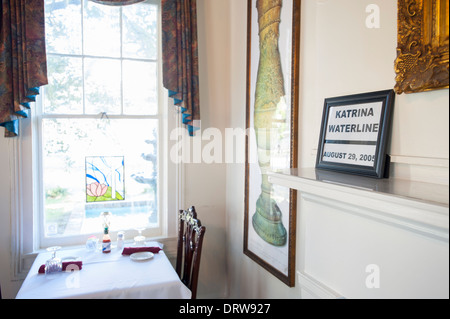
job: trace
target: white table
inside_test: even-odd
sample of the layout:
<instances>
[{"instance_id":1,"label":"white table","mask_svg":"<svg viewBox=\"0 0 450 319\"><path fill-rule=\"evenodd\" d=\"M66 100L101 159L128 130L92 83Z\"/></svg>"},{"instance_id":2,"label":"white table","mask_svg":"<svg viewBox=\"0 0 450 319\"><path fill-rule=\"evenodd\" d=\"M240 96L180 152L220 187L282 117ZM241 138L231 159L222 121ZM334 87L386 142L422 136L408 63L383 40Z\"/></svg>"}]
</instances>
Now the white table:
<instances>
[{"instance_id":1,"label":"white table","mask_svg":"<svg viewBox=\"0 0 450 319\"><path fill-rule=\"evenodd\" d=\"M115 249L109 254L104 254L99 251L89 252L83 247L82 249L62 250L57 252L57 256L64 260L70 257L75 257L83 262L82 269L78 271L58 273L50 276L43 274L38 274L39 267L52 256L49 252L39 254L33 264L15 299L105 299L109 298L132 299L191 299L191 292L181 281L164 252L161 251L152 258L145 261L134 261L128 256L122 256L122 250Z\"/></svg>"}]
</instances>

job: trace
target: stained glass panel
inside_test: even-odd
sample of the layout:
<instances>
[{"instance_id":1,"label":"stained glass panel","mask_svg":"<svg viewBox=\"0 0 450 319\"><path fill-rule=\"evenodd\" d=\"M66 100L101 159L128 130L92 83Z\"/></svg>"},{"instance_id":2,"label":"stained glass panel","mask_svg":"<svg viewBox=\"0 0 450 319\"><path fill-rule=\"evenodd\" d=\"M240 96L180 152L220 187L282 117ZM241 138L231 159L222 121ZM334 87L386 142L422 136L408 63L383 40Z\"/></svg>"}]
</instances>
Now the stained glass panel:
<instances>
[{"instance_id":1,"label":"stained glass panel","mask_svg":"<svg viewBox=\"0 0 450 319\"><path fill-rule=\"evenodd\" d=\"M86 157L86 202L92 202L117 201L125 199L124 170L124 157L94 156L96 157Z\"/></svg>"}]
</instances>

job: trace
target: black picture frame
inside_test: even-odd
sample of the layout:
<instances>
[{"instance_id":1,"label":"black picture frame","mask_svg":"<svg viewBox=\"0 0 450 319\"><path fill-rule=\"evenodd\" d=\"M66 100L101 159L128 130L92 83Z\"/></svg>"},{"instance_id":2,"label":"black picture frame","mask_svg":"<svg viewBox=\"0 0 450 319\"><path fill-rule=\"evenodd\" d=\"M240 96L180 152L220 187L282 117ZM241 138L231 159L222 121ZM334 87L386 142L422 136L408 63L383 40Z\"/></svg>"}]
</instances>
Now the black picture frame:
<instances>
[{"instance_id":1,"label":"black picture frame","mask_svg":"<svg viewBox=\"0 0 450 319\"><path fill-rule=\"evenodd\" d=\"M388 177L387 169L388 161L387 151L390 140L393 110L395 102L395 90L380 91L325 99L321 130L318 148L316 164L317 169L331 170L345 173L372 177L380 179Z\"/></svg>"}]
</instances>

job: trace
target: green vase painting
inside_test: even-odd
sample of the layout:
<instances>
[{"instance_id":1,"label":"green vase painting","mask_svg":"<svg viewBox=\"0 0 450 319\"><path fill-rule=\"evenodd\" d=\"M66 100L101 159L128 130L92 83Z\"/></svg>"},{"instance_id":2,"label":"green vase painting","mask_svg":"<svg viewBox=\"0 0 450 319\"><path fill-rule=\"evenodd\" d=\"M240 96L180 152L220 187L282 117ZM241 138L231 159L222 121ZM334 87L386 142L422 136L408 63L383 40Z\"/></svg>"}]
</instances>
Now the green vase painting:
<instances>
[{"instance_id":1,"label":"green vase painting","mask_svg":"<svg viewBox=\"0 0 450 319\"><path fill-rule=\"evenodd\" d=\"M280 16L282 0L258 0L256 4L258 12L259 38L259 46L260 56L256 83L254 117L254 125L256 136L258 159L262 179L261 188L261 193L256 203L256 211L252 218L252 225L257 234L268 243L275 246L284 246L287 241L287 232L282 222L282 212L273 197L273 186L268 179L268 172L270 168L271 151L273 147L273 135L276 123L285 122L286 118L280 118L279 110L284 100L285 92L283 75L278 45Z\"/></svg>"}]
</instances>

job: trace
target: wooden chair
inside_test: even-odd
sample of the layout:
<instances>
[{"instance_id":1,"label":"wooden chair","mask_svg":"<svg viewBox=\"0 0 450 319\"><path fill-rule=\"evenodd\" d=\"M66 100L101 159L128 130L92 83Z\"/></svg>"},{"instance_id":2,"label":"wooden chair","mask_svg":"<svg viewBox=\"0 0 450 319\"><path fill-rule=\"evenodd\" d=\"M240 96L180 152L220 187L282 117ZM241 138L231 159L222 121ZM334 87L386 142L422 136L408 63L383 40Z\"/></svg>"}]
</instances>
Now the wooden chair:
<instances>
[{"instance_id":1,"label":"wooden chair","mask_svg":"<svg viewBox=\"0 0 450 319\"><path fill-rule=\"evenodd\" d=\"M197 218L197 214L194 207L192 207L187 210L180 210L179 215L179 231L177 251L176 271L182 282L192 291L192 299L196 299L197 287L201 256L203 239L206 229Z\"/></svg>"}]
</instances>

